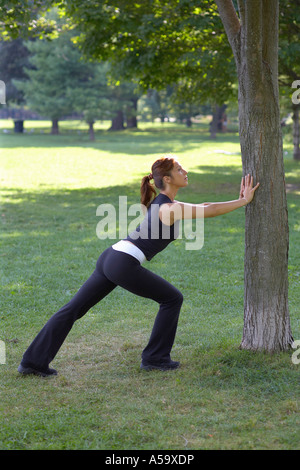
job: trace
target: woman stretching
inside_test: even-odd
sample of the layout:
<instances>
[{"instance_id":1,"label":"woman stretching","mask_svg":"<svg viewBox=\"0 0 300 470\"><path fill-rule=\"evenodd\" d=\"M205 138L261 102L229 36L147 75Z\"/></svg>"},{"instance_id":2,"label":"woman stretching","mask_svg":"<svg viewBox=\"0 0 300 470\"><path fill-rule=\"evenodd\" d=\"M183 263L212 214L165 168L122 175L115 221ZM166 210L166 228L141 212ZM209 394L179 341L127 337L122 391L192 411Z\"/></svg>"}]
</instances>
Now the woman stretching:
<instances>
[{"instance_id":1,"label":"woman stretching","mask_svg":"<svg viewBox=\"0 0 300 470\"><path fill-rule=\"evenodd\" d=\"M181 292L167 281L142 266L145 260L150 260L176 238L180 219L199 217L199 207L201 217L213 217L230 212L251 202L259 183L253 189L253 178L249 175L242 179L239 199L227 202L196 204L186 204L175 200L178 189L188 185L187 173L174 157L166 157L158 160L152 165L152 173L142 179L141 186L141 202L147 209L143 222L125 239L118 242L105 250L98 259L95 270L71 300L50 318L26 351L18 368L21 374L33 374L45 377L58 374L55 369L49 368L49 364L53 360L75 322L116 287L120 286L137 295L154 300L160 305L149 341L142 353L141 368L147 370L158 369L162 371L179 368L179 362L172 361L170 355L175 337L179 315L183 299ZM157 197L154 187L149 181L153 180L160 192Z\"/></svg>"}]
</instances>

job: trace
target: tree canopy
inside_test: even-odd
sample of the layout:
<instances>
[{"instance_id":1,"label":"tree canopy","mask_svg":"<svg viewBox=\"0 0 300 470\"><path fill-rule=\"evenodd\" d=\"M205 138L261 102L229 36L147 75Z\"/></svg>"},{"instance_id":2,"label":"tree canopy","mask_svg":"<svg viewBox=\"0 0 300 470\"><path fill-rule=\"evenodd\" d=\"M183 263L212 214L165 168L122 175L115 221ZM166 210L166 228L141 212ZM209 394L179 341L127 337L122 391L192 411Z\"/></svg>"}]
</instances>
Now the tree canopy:
<instances>
[{"instance_id":1,"label":"tree canopy","mask_svg":"<svg viewBox=\"0 0 300 470\"><path fill-rule=\"evenodd\" d=\"M85 55L98 60L109 60L113 63L114 78L120 77L120 70L124 79L137 78L139 85L144 91L150 88L159 90L175 83L177 95L191 101L203 102L210 100L221 104L233 94L232 85L236 80L232 51L226 39L225 32L214 2L208 1L197 2L184 0L156 1L142 0L132 3L125 1L98 1L82 2L75 0L64 0L62 3L66 14L71 16L81 34L75 40Z\"/></svg>"}]
</instances>

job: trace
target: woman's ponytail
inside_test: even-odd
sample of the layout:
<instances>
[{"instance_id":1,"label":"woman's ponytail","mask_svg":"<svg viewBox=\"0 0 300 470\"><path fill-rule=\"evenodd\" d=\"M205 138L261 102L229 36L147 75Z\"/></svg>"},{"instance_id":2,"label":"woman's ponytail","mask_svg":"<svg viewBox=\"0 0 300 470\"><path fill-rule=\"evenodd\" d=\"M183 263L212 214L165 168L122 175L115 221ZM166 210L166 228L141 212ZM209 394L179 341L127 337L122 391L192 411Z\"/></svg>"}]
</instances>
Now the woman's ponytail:
<instances>
[{"instance_id":1,"label":"woman's ponytail","mask_svg":"<svg viewBox=\"0 0 300 470\"><path fill-rule=\"evenodd\" d=\"M141 204L148 208L150 204L152 199L156 196L156 192L154 187L150 182L151 178L152 180L154 175L150 174L142 178L141 186L140 191L141 189Z\"/></svg>"}]
</instances>

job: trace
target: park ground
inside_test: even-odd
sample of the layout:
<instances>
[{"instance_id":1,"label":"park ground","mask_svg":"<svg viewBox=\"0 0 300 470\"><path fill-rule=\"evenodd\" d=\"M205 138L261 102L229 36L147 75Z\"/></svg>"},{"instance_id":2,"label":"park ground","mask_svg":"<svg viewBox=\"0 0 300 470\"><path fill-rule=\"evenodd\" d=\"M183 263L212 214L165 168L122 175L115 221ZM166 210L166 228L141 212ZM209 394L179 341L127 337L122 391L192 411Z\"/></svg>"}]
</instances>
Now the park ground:
<instances>
[{"instance_id":1,"label":"park ground","mask_svg":"<svg viewBox=\"0 0 300 470\"><path fill-rule=\"evenodd\" d=\"M22 354L46 320L71 298L93 270L98 256L113 241L96 237L97 207L104 202L118 206L119 195L127 196L128 205L139 202L139 182L150 170L153 161L164 153L175 153L189 174L189 184L177 198L187 202L213 202L237 198L242 171L238 133L219 134L212 142L205 126L197 125L190 129L174 124L140 125L140 129L113 133L105 130L105 125L96 127L96 141L90 143L85 126L77 122L62 122L61 135L50 136L48 122L26 122L24 135L13 134L11 121L0 121L1 238L0 269L1 286L0 339L5 343L6 363L0 365L0 449L10 450L67 449L120 450L299 449L299 364L292 363L293 350L272 355L240 350L243 326L244 209L205 222L204 246L200 251L186 250L184 240L177 240L148 264L148 268L170 281L183 292L184 298L172 359L181 361L181 368L170 373L140 371L140 354L148 339L157 309L156 304L118 288L76 323L52 364L60 373L54 378L21 377L17 370ZM300 339L300 163L293 161L291 138L285 137L284 152L290 231L289 274L289 302L293 339Z\"/></svg>"}]
</instances>

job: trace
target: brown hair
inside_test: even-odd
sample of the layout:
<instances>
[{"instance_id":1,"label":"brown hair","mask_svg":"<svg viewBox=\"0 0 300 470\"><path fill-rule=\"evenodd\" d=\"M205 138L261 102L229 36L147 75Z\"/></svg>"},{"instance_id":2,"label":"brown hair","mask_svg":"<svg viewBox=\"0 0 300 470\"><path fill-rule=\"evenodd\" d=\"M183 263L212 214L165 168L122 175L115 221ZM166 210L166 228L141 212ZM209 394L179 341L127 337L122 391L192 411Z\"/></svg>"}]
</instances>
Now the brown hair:
<instances>
[{"instance_id":1,"label":"brown hair","mask_svg":"<svg viewBox=\"0 0 300 470\"><path fill-rule=\"evenodd\" d=\"M155 161L151 169L151 173L143 178L141 184L141 202L144 206L149 207L151 201L156 195L155 185L159 189L164 189L163 176L170 176L170 173L174 166L175 161L176 161L174 157L164 157ZM153 178L154 180L154 185L150 183Z\"/></svg>"}]
</instances>

